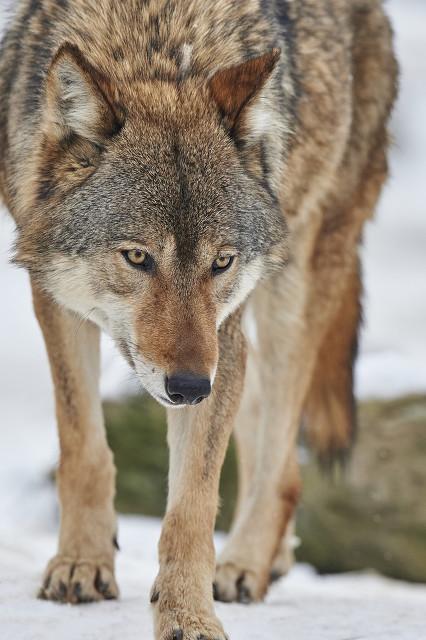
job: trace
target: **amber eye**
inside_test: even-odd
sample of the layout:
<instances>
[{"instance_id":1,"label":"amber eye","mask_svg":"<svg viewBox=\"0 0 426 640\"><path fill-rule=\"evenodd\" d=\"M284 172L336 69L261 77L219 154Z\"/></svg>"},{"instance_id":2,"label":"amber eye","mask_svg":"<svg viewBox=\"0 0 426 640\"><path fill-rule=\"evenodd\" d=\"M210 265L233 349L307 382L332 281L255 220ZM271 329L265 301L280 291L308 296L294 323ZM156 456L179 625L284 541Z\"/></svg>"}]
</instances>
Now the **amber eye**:
<instances>
[{"instance_id":1,"label":"amber eye","mask_svg":"<svg viewBox=\"0 0 426 640\"><path fill-rule=\"evenodd\" d=\"M122 253L127 262L134 267L136 267L147 271L152 269L154 263L152 258L145 250L138 248L127 250L123 251Z\"/></svg>"},{"instance_id":2,"label":"amber eye","mask_svg":"<svg viewBox=\"0 0 426 640\"><path fill-rule=\"evenodd\" d=\"M235 256L219 256L213 263L212 267L213 275L217 275L229 269L233 262Z\"/></svg>"}]
</instances>

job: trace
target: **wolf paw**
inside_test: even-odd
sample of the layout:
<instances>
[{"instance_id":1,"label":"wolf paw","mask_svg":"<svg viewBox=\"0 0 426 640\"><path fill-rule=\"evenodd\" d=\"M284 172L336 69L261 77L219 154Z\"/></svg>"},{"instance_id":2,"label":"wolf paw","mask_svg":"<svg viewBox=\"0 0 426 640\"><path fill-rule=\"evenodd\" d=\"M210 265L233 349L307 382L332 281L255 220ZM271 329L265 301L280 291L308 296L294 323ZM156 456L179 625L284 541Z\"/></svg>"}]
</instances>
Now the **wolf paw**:
<instances>
[{"instance_id":1,"label":"wolf paw","mask_svg":"<svg viewBox=\"0 0 426 640\"><path fill-rule=\"evenodd\" d=\"M155 636L155 640L229 640L224 631L220 622L214 615L210 615L206 613L197 614L194 607L194 611L179 607L172 597L170 598L164 589L161 592L154 586L151 597L151 602L154 608Z\"/></svg>"},{"instance_id":2,"label":"wolf paw","mask_svg":"<svg viewBox=\"0 0 426 640\"><path fill-rule=\"evenodd\" d=\"M215 600L225 602L238 602L242 604L248 604L261 601L264 597L267 590L269 580L269 576L262 577L252 570L243 568L231 562L228 562L217 565L215 581L213 587L214 596Z\"/></svg>"},{"instance_id":3,"label":"wolf paw","mask_svg":"<svg viewBox=\"0 0 426 640\"><path fill-rule=\"evenodd\" d=\"M94 602L104 600L116 599L119 595L119 590L110 563L101 560L95 561L88 559L75 559L58 555L50 561L46 570L43 583L38 595L39 598L64 603L76 604Z\"/></svg>"},{"instance_id":4,"label":"wolf paw","mask_svg":"<svg viewBox=\"0 0 426 640\"><path fill-rule=\"evenodd\" d=\"M157 623L156 640L228 640L219 621L214 618L207 618L203 616L197 616L190 612L183 611L171 611L159 613Z\"/></svg>"}]
</instances>

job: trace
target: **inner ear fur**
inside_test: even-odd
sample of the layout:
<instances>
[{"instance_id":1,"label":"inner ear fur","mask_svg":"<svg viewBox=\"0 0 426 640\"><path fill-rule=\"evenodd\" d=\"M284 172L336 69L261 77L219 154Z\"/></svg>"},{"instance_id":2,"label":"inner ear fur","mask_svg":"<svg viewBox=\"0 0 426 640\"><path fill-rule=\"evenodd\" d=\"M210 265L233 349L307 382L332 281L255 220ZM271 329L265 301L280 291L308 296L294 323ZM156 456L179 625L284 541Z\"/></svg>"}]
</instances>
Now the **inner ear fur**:
<instances>
[{"instance_id":1,"label":"inner ear fur","mask_svg":"<svg viewBox=\"0 0 426 640\"><path fill-rule=\"evenodd\" d=\"M281 52L280 48L275 48L258 57L250 59L236 66L219 70L209 81L210 92L228 128L235 133L240 129L246 112L256 101L280 58Z\"/></svg>"},{"instance_id":2,"label":"inner ear fur","mask_svg":"<svg viewBox=\"0 0 426 640\"><path fill-rule=\"evenodd\" d=\"M101 75L86 59L77 47L68 42L60 47L53 60L47 74L45 89L45 104L43 120L43 131L49 138L59 140L73 136L80 136L98 145L102 145L107 139L119 131L122 125L119 112L108 95L109 89L107 81Z\"/></svg>"}]
</instances>

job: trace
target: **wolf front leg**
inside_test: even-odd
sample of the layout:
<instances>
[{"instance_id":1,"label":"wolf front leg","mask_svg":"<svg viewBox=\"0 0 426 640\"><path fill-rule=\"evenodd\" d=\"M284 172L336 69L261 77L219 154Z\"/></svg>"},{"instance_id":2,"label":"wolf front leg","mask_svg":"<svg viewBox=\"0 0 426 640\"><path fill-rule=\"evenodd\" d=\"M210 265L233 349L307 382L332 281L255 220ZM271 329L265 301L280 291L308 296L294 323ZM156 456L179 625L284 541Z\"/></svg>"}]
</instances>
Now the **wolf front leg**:
<instances>
[{"instance_id":1,"label":"wolf front leg","mask_svg":"<svg viewBox=\"0 0 426 640\"><path fill-rule=\"evenodd\" d=\"M61 511L60 535L57 555L48 564L40 594L42 598L63 602L78 603L114 598L119 595L114 576L114 541L116 533L116 522L113 504L115 475L112 454L107 445L98 388L99 370L99 331L90 321L84 321L60 307L33 283L34 308L45 339L55 391L56 410L60 445L60 462L57 477Z\"/></svg>"},{"instance_id":2,"label":"wolf front leg","mask_svg":"<svg viewBox=\"0 0 426 640\"><path fill-rule=\"evenodd\" d=\"M213 542L213 534L218 502L218 490L220 473L242 390L245 365L245 345L240 326L239 312L224 323L219 333L220 350L218 370L211 397L198 407L170 410L168 418L169 423L168 438L170 451L169 493L168 504L159 546L160 571L152 590L156 640L224 640L223 627L214 614L213 583L215 568L215 556Z\"/></svg>"}]
</instances>

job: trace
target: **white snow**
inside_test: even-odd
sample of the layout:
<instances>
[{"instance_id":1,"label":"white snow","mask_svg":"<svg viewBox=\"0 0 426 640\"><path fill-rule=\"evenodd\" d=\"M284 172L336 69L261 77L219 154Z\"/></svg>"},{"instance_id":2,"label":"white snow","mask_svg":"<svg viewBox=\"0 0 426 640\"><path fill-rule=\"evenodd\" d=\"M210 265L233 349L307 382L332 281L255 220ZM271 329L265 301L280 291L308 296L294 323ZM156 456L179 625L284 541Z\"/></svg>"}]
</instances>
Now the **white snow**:
<instances>
[{"instance_id":1,"label":"white snow","mask_svg":"<svg viewBox=\"0 0 426 640\"><path fill-rule=\"evenodd\" d=\"M160 530L157 521L127 517L120 520L120 543L123 551L119 554L117 571L121 589L120 601L75 607L34 600L45 558L55 550L55 540L53 534L23 535L5 541L0 548L0 603L0 627L2 640L147 640L153 636L149 606L149 591L156 574L155 545ZM424 609L426 592L425 588L394 583L372 575L364 574L322 578L316 576L309 567L297 566L286 580L272 588L264 604L247 607L243 605L217 605L217 612L232 640L261 640L265 638L301 640L392 640L420 640L424 635Z\"/></svg>"},{"instance_id":2,"label":"white snow","mask_svg":"<svg viewBox=\"0 0 426 640\"><path fill-rule=\"evenodd\" d=\"M58 516L56 498L47 477L58 456L51 383L42 339L33 314L27 275L7 264L14 230L9 218L0 213L0 516L0 640L98 640L129 640L153 637L147 596L156 571L156 544L159 533L159 522L143 518L121 517L118 575L122 593L120 602L73 608L38 601L34 598L45 563L55 550ZM426 390L426 214L424 203L426 172L426 1L422 0L391 0L387 5L396 27L398 55L402 63L402 94L392 123L397 142L391 156L392 176L381 201L376 221L368 226L364 251L366 285L365 326L357 372L357 390L360 397L376 395L390 397L402 393ZM308 568L297 566L288 578L273 588L265 604L248 608L238 605L221 605L216 608L232 639L289 638L300 640L369 640L380 639L419 640L424 637L426 588L389 581L369 574L319 578ZM105 396L118 396L129 389L130 373L110 343L105 341L102 388ZM0 27L8 1L0 0Z\"/></svg>"}]
</instances>

